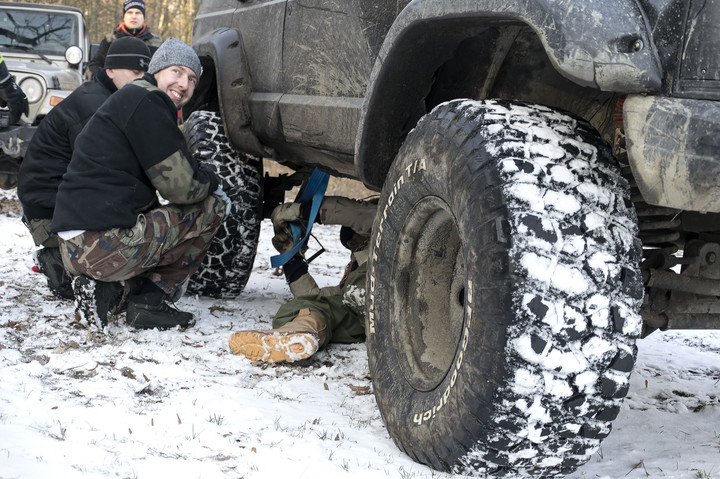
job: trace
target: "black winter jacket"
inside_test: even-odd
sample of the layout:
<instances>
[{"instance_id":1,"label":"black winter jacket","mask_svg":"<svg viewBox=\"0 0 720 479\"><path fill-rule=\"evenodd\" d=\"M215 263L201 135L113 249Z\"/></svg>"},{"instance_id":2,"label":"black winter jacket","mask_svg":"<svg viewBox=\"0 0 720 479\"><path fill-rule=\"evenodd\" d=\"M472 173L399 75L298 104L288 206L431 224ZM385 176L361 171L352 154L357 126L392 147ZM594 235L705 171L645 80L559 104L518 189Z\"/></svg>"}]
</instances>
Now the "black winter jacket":
<instances>
[{"instance_id":1,"label":"black winter jacket","mask_svg":"<svg viewBox=\"0 0 720 479\"><path fill-rule=\"evenodd\" d=\"M138 215L158 205L156 190L164 198L174 204L193 204L202 201L218 187L218 179L208 166L200 167L190 154L185 138L177 125L177 111L169 96L158 88L153 76L146 74L144 78L129 83L109 98L91 119L76 140L73 156L58 191L51 230L57 232L76 230L105 230L116 227L127 228L135 226Z\"/></svg>"},{"instance_id":2,"label":"black winter jacket","mask_svg":"<svg viewBox=\"0 0 720 479\"><path fill-rule=\"evenodd\" d=\"M140 29L132 30L127 30L124 23L121 23L114 28L113 32L105 36L100 43L96 52L88 63L87 68L87 72L92 76L96 75L98 70L104 66L106 56L111 43L116 39L126 36L131 36L139 39L145 42L150 50L151 56L163 42L161 38L150 31L149 27L145 25Z\"/></svg>"},{"instance_id":3,"label":"black winter jacket","mask_svg":"<svg viewBox=\"0 0 720 479\"><path fill-rule=\"evenodd\" d=\"M38 127L29 145L25 156L21 164L17 192L27 219L52 219L58 187L71 159L76 138L90 118L117 88L102 68L94 79L84 83L59 104L51 110Z\"/></svg>"}]
</instances>

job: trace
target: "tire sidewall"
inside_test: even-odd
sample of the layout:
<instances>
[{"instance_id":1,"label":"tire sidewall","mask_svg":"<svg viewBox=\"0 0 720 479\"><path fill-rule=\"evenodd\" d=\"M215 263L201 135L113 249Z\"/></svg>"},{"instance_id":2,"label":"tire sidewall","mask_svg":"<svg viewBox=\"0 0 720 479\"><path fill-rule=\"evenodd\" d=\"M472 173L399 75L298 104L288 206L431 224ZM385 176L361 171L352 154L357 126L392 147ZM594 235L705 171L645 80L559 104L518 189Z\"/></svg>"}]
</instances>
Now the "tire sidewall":
<instances>
[{"instance_id":1,"label":"tire sidewall","mask_svg":"<svg viewBox=\"0 0 720 479\"><path fill-rule=\"evenodd\" d=\"M385 422L392 425L391 435L407 445L434 436L452 436L455 427L466 422L464 404L480 400L491 403L495 386L486 381L488 368L499 367L489 361L481 338L491 339L502 344L509 323L507 299L502 298L503 292L497 291L497 305L488 308L497 314L488 321L472 301L479 296L482 283L469 280L490 273L487 262L480 260L480 251L491 245L481 241L462 244L466 272L465 283L467 297L460 343L446 376L432 391L419 391L407 383L395 352L400 346L391 344L396 341L390 321L377 321L378 309L390 308L395 249L403 226L403 221L418 202L429 196L434 196L445 202L452 213L461 238L483 238L478 229L482 227L479 218L497 215L487 206L481 182L472 180L473 161L453 142L442 136L428 135L422 127L414 133L421 140L403 148L396 159L388 176L373 231L371 260L368 277L368 344L370 371L375 383L383 382L387 397L396 398L392 408L383 408ZM468 395L471 382L475 391Z\"/></svg>"}]
</instances>

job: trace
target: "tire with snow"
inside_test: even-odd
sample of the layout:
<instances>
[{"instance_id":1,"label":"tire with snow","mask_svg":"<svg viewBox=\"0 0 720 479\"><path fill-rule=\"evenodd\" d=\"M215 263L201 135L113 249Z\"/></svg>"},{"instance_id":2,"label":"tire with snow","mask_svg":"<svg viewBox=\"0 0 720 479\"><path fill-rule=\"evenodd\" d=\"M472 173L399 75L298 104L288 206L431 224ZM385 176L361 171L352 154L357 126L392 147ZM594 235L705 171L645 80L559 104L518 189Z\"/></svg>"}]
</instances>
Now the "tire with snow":
<instances>
[{"instance_id":1,"label":"tire with snow","mask_svg":"<svg viewBox=\"0 0 720 479\"><path fill-rule=\"evenodd\" d=\"M439 106L422 119L403 145L387 176L373 230L368 276L367 339L370 370L376 399L391 437L411 458L440 470L485 477L549 477L566 474L588 460L607 434L627 392L641 326L639 312L643 291L639 267L641 248L629 190L607 146L589 124L546 107L509 102L456 100Z\"/></svg>"},{"instance_id":2,"label":"tire with snow","mask_svg":"<svg viewBox=\"0 0 720 479\"><path fill-rule=\"evenodd\" d=\"M194 111L183 124L183 131L191 153L199 161L213 164L218 175L221 179L223 189L232 201L231 211L212 241L206 257L198 271L193 275L188 283L188 293L215 297L229 297L241 294L250 276L258 245L262 215L263 185L262 160L235 151L225 134L222 121L218 113L207 111Z\"/></svg>"}]
</instances>

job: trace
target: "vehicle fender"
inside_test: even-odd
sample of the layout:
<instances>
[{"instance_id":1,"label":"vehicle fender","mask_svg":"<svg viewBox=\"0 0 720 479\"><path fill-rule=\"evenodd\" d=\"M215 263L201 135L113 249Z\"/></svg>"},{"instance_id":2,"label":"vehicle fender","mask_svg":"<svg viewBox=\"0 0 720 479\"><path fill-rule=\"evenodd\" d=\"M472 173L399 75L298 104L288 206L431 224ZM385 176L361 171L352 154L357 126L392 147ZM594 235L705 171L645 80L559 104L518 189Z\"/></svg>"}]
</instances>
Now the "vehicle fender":
<instances>
[{"instance_id":1,"label":"vehicle fender","mask_svg":"<svg viewBox=\"0 0 720 479\"><path fill-rule=\"evenodd\" d=\"M457 0L440 2L436 0L413 0L402 10L388 32L373 67L362 109L355 149L355 166L361 180L371 187L378 188L382 185L387 171L405 136L417 120L408 110L417 108L432 87L432 77L445 60L451 56L460 42L487 27L514 23L527 25L537 33L553 66L564 76L579 85L609 91L632 93L656 92L661 88L662 72L659 59L651 38L646 17L636 2L627 0L588 0L581 2L569 2L557 0Z\"/></svg>"},{"instance_id":2,"label":"vehicle fender","mask_svg":"<svg viewBox=\"0 0 720 479\"><path fill-rule=\"evenodd\" d=\"M201 80L196 96L200 96L208 90L215 86L217 90L218 102L220 113L223 120L226 133L232 144L240 151L261 156L267 153L255 135L250 131L251 117L248 104L248 100L252 87L252 83L242 39L241 33L234 29L228 28L219 28L208 32L193 41L193 47L200 58L203 68L214 67L215 85L208 84ZM216 67L222 64L222 68Z\"/></svg>"},{"instance_id":3,"label":"vehicle fender","mask_svg":"<svg viewBox=\"0 0 720 479\"><path fill-rule=\"evenodd\" d=\"M720 102L715 101L643 95L629 95L624 103L623 114L629 163L643 199L649 204L682 210L715 213L720 212L720 199L717 182L720 171Z\"/></svg>"}]
</instances>

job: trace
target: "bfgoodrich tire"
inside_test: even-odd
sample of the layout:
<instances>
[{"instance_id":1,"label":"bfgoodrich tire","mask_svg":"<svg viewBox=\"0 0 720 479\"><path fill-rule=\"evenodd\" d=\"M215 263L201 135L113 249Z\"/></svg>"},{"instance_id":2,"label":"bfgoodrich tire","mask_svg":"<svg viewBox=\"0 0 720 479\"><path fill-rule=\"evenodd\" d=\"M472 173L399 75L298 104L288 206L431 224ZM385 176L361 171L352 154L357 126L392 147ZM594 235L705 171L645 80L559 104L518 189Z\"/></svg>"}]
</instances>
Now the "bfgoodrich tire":
<instances>
[{"instance_id":1,"label":"bfgoodrich tire","mask_svg":"<svg viewBox=\"0 0 720 479\"><path fill-rule=\"evenodd\" d=\"M250 276L258 245L262 213L263 187L262 164L261 160L238 152L234 150L224 132L222 120L217 113L208 111L194 111L183 124L183 131L192 154L199 161L213 164L222 182L222 187L232 201L231 211L212 241L206 257L198 271L193 275L188 283L188 293L214 297L229 297L236 296L242 292Z\"/></svg>"},{"instance_id":2,"label":"bfgoodrich tire","mask_svg":"<svg viewBox=\"0 0 720 479\"><path fill-rule=\"evenodd\" d=\"M387 175L373 231L368 276L367 329L370 372L378 405L392 439L411 457L436 469L484 477L550 477L567 474L589 459L608 432L626 394L641 325L639 312L643 291L639 272L640 244L636 237L636 220L625 183L606 144L589 124L546 107L507 102L458 100L441 105L424 117L409 135Z\"/></svg>"}]
</instances>

